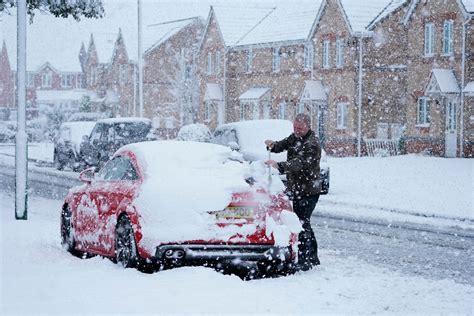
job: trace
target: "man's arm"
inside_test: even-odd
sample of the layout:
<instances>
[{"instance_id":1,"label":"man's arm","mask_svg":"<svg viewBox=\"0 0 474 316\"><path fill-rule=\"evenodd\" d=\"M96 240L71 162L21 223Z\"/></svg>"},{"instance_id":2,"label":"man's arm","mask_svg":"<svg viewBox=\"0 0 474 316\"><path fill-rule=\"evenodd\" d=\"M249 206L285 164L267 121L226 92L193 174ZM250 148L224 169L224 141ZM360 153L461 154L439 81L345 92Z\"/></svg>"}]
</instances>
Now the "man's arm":
<instances>
[{"instance_id":1,"label":"man's arm","mask_svg":"<svg viewBox=\"0 0 474 316\"><path fill-rule=\"evenodd\" d=\"M288 150L289 144L289 138L292 136L290 135L291 136L287 137L280 141L275 141L270 144L270 146L266 145L268 146L271 152L278 153Z\"/></svg>"},{"instance_id":2,"label":"man's arm","mask_svg":"<svg viewBox=\"0 0 474 316\"><path fill-rule=\"evenodd\" d=\"M314 168L315 164L319 163L321 156L321 148L318 142L310 142L303 147L296 157L288 161L280 162L278 164L278 169L280 173L295 173L299 172L303 170L310 170Z\"/></svg>"}]
</instances>

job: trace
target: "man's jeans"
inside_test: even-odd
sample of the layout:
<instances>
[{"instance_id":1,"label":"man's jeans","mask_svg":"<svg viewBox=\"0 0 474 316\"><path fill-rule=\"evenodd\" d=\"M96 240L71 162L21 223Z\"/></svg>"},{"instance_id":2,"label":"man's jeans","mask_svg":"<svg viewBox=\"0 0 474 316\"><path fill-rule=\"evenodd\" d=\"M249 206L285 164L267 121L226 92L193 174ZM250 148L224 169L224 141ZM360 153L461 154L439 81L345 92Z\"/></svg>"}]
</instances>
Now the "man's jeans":
<instances>
[{"instance_id":1,"label":"man's jeans","mask_svg":"<svg viewBox=\"0 0 474 316\"><path fill-rule=\"evenodd\" d=\"M298 257L298 265L305 269L309 269L313 265L318 265L319 263L317 246L317 242L313 231L311 227L310 221L312 213L319 199L319 194L316 195L299 199L294 199L293 204L293 208L303 227L303 231L299 234Z\"/></svg>"}]
</instances>

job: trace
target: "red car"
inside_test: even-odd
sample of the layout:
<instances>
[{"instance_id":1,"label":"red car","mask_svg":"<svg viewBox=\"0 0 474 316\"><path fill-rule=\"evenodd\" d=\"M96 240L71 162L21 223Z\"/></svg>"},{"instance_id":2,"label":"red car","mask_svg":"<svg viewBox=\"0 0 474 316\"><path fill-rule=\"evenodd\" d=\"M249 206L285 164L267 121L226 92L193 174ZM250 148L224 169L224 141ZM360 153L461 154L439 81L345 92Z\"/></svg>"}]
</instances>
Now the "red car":
<instances>
[{"instance_id":1,"label":"red car","mask_svg":"<svg viewBox=\"0 0 474 316\"><path fill-rule=\"evenodd\" d=\"M297 260L297 236L301 226L288 200L279 190L283 185L274 189L275 182L280 181L276 176L268 183L268 176L255 164L239 161L227 146L194 142L156 141L127 145L118 150L113 157L96 175L92 169L85 169L78 177L85 184L71 189L64 202L61 214L61 234L62 244L67 251L77 255L99 255L111 258L124 267L139 267L152 266L159 269L182 265L255 264L266 269L281 268Z\"/></svg>"}]
</instances>

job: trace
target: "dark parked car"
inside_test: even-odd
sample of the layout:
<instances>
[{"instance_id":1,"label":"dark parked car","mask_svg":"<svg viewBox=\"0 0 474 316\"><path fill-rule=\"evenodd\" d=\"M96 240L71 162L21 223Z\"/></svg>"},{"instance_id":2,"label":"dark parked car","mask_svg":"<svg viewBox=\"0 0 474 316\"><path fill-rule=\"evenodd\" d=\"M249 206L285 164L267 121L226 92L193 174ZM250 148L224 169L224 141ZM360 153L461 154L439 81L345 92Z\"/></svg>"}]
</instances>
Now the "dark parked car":
<instances>
[{"instance_id":1,"label":"dark parked car","mask_svg":"<svg viewBox=\"0 0 474 316\"><path fill-rule=\"evenodd\" d=\"M152 140L156 140L156 136L152 132L152 124L150 120L143 118L126 117L124 118L113 118L98 120L89 136L85 138L80 147L80 156L84 166L90 166L101 167L110 159L117 149L127 144Z\"/></svg>"}]
</instances>

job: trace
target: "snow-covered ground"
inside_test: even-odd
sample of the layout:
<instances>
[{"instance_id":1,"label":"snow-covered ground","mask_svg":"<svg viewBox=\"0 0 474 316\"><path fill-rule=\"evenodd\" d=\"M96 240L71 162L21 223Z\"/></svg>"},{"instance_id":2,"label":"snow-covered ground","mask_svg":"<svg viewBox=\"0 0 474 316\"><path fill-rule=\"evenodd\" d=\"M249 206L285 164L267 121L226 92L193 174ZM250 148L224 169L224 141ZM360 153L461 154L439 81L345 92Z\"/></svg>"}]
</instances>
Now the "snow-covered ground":
<instances>
[{"instance_id":1,"label":"snow-covered ground","mask_svg":"<svg viewBox=\"0 0 474 316\"><path fill-rule=\"evenodd\" d=\"M354 258L341 258L336 251L321 250L324 264L313 270L286 277L246 281L232 275L223 275L207 268L183 268L159 272L151 275L128 269L123 271L109 260L97 257L82 260L70 255L61 248L59 233L59 210L61 201L29 197L29 217L27 221L14 220L13 197L11 193L0 192L1 234L1 280L0 315L79 314L161 314L165 313L192 314L254 313L263 314L396 314L400 315L417 314L431 315L450 314L473 315L473 286L458 284L451 280L438 281L405 275L365 263Z\"/></svg>"}]
</instances>

